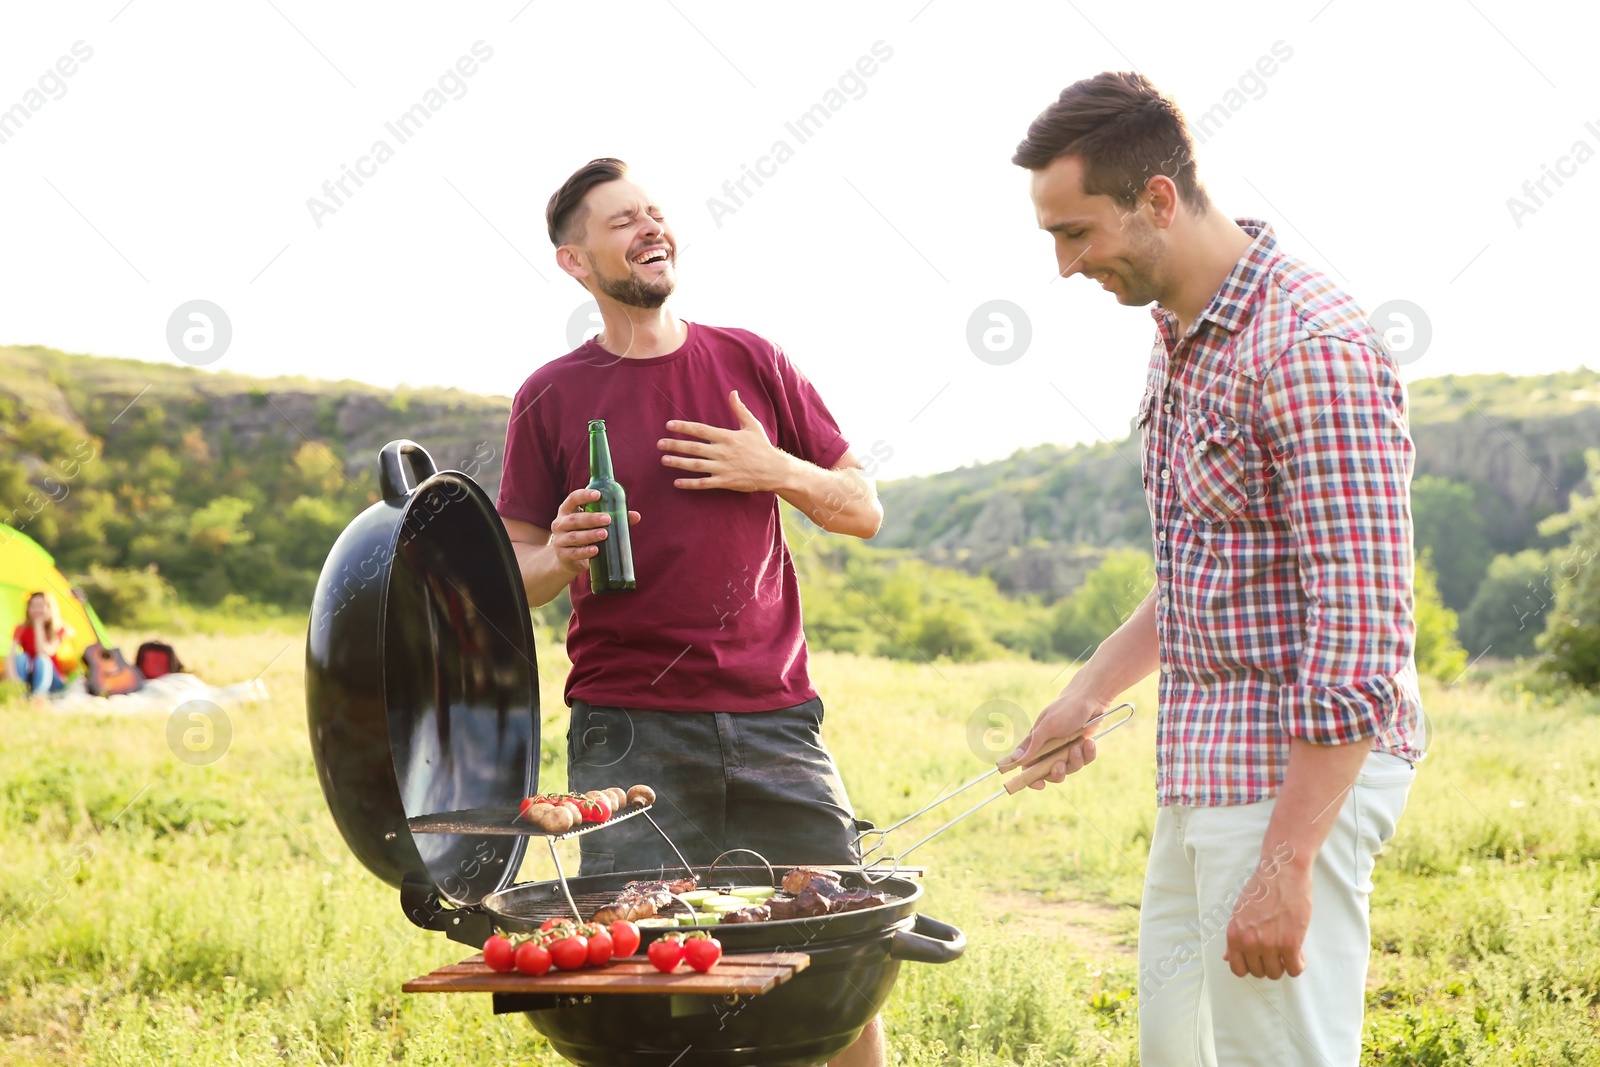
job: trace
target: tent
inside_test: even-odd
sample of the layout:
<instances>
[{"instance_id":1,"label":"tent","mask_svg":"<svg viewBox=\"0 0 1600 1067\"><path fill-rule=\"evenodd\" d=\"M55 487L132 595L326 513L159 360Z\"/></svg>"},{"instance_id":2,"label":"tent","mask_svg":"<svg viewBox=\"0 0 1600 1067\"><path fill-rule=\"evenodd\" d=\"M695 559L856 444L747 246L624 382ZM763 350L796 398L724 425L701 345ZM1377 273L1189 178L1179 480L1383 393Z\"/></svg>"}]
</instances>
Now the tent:
<instances>
[{"instance_id":1,"label":"tent","mask_svg":"<svg viewBox=\"0 0 1600 1067\"><path fill-rule=\"evenodd\" d=\"M73 594L70 584L55 566L53 557L29 537L7 526L0 525L0 628L0 637L9 653L13 630L25 619L26 603L30 593L46 590L55 596L64 623L74 631L58 653L63 661L79 664L86 648L97 640L96 634L104 628L91 608Z\"/></svg>"}]
</instances>

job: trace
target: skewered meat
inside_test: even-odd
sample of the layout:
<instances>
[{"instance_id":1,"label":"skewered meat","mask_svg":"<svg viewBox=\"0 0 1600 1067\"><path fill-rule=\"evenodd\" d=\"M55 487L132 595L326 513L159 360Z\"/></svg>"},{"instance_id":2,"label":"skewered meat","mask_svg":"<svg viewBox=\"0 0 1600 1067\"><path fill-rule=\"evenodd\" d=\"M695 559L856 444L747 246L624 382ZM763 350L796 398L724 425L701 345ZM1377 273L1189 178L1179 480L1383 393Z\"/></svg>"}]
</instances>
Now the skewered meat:
<instances>
[{"instance_id":1,"label":"skewered meat","mask_svg":"<svg viewBox=\"0 0 1600 1067\"><path fill-rule=\"evenodd\" d=\"M691 891L697 886L697 880L693 877L669 881L656 880L648 881L633 881L626 884L620 894L609 903L596 911L589 921L605 925L620 920L636 921L654 916L671 902L673 895Z\"/></svg>"}]
</instances>

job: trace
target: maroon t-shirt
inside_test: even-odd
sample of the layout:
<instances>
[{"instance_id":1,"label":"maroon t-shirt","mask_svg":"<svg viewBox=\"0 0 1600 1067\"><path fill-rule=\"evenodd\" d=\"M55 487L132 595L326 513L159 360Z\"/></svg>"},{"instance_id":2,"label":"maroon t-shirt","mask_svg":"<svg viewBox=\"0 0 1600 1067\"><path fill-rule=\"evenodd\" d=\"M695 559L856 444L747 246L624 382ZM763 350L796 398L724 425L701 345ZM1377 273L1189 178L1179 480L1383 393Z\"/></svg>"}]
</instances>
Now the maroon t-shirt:
<instances>
[{"instance_id":1,"label":"maroon t-shirt","mask_svg":"<svg viewBox=\"0 0 1600 1067\"><path fill-rule=\"evenodd\" d=\"M513 401L497 508L502 516L549 528L564 497L589 482L587 423L604 418L617 481L642 519L631 531L637 590L604 596L592 595L586 572L571 585L573 608L566 646L573 665L564 695L593 704L651 710L745 712L785 708L813 699L796 574L783 535L777 494L676 488L674 479L698 475L662 464L658 440L675 437L664 426L671 418L731 428L738 425L727 398L734 389L779 449L830 470L849 448L816 390L773 343L745 330L688 324L687 340L676 352L653 358L618 358L592 340L532 373Z\"/></svg>"}]
</instances>

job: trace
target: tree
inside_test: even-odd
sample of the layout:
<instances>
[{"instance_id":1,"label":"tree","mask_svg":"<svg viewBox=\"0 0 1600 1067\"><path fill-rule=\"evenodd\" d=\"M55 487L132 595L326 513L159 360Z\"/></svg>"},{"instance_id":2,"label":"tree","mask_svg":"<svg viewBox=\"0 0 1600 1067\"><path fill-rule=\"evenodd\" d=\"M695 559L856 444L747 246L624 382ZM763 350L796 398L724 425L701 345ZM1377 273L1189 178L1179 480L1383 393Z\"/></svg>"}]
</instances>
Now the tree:
<instances>
[{"instance_id":1,"label":"tree","mask_svg":"<svg viewBox=\"0 0 1600 1067\"><path fill-rule=\"evenodd\" d=\"M1414 479L1411 492L1415 548L1420 553L1430 551L1444 604L1456 610L1465 609L1470 603L1491 561L1493 553L1484 531L1484 519L1476 504L1476 491L1471 485L1446 478L1425 475Z\"/></svg>"},{"instance_id":2,"label":"tree","mask_svg":"<svg viewBox=\"0 0 1600 1067\"><path fill-rule=\"evenodd\" d=\"M1461 641L1470 654L1479 655L1491 650L1495 656L1507 658L1535 655L1537 637L1544 629L1554 597L1551 573L1552 564L1547 552L1530 549L1511 555L1499 555L1494 558L1471 603L1461 618Z\"/></svg>"},{"instance_id":3,"label":"tree","mask_svg":"<svg viewBox=\"0 0 1600 1067\"><path fill-rule=\"evenodd\" d=\"M1542 669L1577 686L1590 689L1600 683L1600 576L1594 563L1600 552L1600 449L1586 452L1590 496L1571 495L1569 511L1545 519L1538 528L1543 535L1568 533L1567 547L1551 552L1547 585L1554 590L1554 604L1545 631L1537 642L1547 656Z\"/></svg>"}]
</instances>

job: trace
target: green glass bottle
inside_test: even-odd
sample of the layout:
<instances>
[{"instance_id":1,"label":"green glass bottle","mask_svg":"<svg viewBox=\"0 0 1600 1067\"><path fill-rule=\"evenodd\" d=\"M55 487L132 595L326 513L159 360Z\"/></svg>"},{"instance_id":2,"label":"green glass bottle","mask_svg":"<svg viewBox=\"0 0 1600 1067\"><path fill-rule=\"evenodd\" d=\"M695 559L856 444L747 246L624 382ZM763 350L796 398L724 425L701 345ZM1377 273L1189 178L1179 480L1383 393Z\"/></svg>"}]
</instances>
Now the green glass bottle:
<instances>
[{"instance_id":1,"label":"green glass bottle","mask_svg":"<svg viewBox=\"0 0 1600 1067\"><path fill-rule=\"evenodd\" d=\"M611 518L606 538L598 543L598 553L589 559L588 567L591 591L596 594L609 594L630 591L636 589L625 489L614 479L610 453L604 420L590 420L589 425L589 448L591 475L587 488L599 491L601 495L599 499L585 506L585 511L607 513Z\"/></svg>"}]
</instances>

